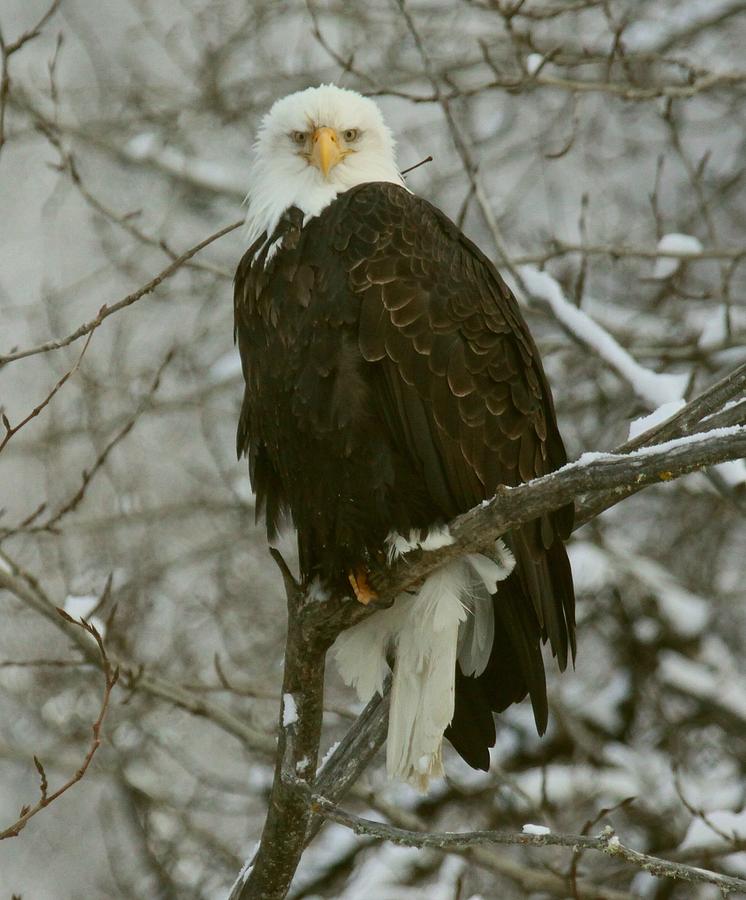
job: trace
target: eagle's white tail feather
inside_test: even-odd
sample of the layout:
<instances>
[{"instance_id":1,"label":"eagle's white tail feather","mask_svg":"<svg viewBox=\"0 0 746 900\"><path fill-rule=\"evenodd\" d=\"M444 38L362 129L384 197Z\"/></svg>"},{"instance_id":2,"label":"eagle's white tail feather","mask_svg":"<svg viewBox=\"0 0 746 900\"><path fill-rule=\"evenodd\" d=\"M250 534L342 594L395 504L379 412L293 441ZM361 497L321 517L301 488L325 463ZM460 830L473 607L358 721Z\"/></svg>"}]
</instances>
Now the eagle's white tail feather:
<instances>
[{"instance_id":1,"label":"eagle's white tail feather","mask_svg":"<svg viewBox=\"0 0 746 900\"><path fill-rule=\"evenodd\" d=\"M458 659L462 670L466 675L475 676L482 674L488 663L494 639L494 610L491 595L497 592L497 583L508 577L515 564L514 558L502 541L497 540L494 560L482 554L471 554L465 557L477 577L477 582L474 587L470 598L469 607L472 613L461 626L459 634Z\"/></svg>"},{"instance_id":2,"label":"eagle's white tail feather","mask_svg":"<svg viewBox=\"0 0 746 900\"><path fill-rule=\"evenodd\" d=\"M503 564L502 560L497 562L483 554L471 554L465 557L483 584L489 594L496 594L498 582L504 580L510 573L515 562L510 554L511 564L507 565ZM509 553L505 547L505 553ZM503 542L497 542L498 545Z\"/></svg>"},{"instance_id":3,"label":"eagle's white tail feather","mask_svg":"<svg viewBox=\"0 0 746 900\"><path fill-rule=\"evenodd\" d=\"M389 609L380 611L340 635L333 647L337 664L343 680L355 688L361 700L365 702L382 689L387 667L387 654L395 654L387 747L387 770L390 776L402 778L425 790L431 777L442 775L441 749L444 732L452 720L455 700L455 665L457 657L465 674L481 674L488 662L494 638L494 614L491 596L499 581L508 576L514 564L513 556L499 541L494 560L480 554L474 554L452 562L431 574L415 592L400 595ZM393 533L387 541L390 559L424 543L411 534L409 540ZM433 537L441 547L450 542L450 534L438 531Z\"/></svg>"},{"instance_id":4,"label":"eagle's white tail feather","mask_svg":"<svg viewBox=\"0 0 746 900\"><path fill-rule=\"evenodd\" d=\"M398 598L390 608L378 612L339 635L333 649L336 663L341 676L345 683L354 688L362 702L368 702L376 692L382 692L383 684L388 669L387 662L387 653L395 638L406 620L408 611L406 602L409 597L405 595Z\"/></svg>"},{"instance_id":5,"label":"eagle's white tail feather","mask_svg":"<svg viewBox=\"0 0 746 900\"><path fill-rule=\"evenodd\" d=\"M461 597L468 588L469 575L464 562L458 561L442 568L429 576L409 602L409 614L397 636L387 743L387 771L390 776L402 778L425 790L431 777L442 775L441 748L444 732L453 717L454 707L454 679L459 627L468 614Z\"/></svg>"},{"instance_id":6,"label":"eagle's white tail feather","mask_svg":"<svg viewBox=\"0 0 746 900\"><path fill-rule=\"evenodd\" d=\"M469 605L472 614L467 617L460 627L458 640L458 660L464 675L478 676L484 671L488 663L494 639L494 611L491 597L486 591L477 589L471 599Z\"/></svg>"}]
</instances>

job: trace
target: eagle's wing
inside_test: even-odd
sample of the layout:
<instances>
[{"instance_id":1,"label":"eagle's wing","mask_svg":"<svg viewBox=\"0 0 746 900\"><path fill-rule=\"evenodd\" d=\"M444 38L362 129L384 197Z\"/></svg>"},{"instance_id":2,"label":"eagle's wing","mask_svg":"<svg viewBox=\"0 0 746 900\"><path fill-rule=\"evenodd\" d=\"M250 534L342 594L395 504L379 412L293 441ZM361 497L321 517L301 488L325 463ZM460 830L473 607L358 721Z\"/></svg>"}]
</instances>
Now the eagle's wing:
<instances>
[{"instance_id":1,"label":"eagle's wing","mask_svg":"<svg viewBox=\"0 0 746 900\"><path fill-rule=\"evenodd\" d=\"M487 258L437 208L397 186L377 183L357 187L338 199L330 241L347 275L348 288L359 301L359 349L377 383L373 396L391 439L419 471L444 518L450 518L494 495L497 485L513 485L545 474L563 465L567 459L557 427L551 394L535 345L511 292ZM475 729L475 738L495 731L488 708L499 710L530 692L539 729L543 732L547 716L543 666L539 642L548 639L561 669L566 666L569 650L574 654L574 598L571 574L563 543L572 530L573 508L569 506L515 530L509 540L518 564L495 601L496 639L488 669L477 679L459 675L456 710L450 740ZM486 768L482 753L476 763Z\"/></svg>"}]
</instances>

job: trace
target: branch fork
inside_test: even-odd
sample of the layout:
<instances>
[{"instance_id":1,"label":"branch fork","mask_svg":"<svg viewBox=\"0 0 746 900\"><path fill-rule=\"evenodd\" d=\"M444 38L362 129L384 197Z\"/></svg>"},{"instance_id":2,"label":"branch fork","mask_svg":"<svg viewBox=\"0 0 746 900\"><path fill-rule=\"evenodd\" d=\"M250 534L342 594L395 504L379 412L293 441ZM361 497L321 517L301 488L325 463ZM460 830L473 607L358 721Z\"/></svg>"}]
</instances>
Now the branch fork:
<instances>
[{"instance_id":1,"label":"branch fork","mask_svg":"<svg viewBox=\"0 0 746 900\"><path fill-rule=\"evenodd\" d=\"M367 607L347 597L334 596L321 600L304 592L277 550L271 550L285 583L289 614L283 694L291 693L297 709L297 721L287 727L280 723L275 777L262 839L250 870L235 885L228 900L285 897L303 851L326 817L340 822L343 815L323 793L332 788L335 801L341 798L385 741L388 697L374 697L350 733L346 745L337 749L310 788L308 779L298 777L300 770L315 772L321 735L325 653L340 632L394 601L395 597L453 557L483 549L512 528L571 502L577 503L576 529L610 506L646 486L667 481L716 463L746 456L746 429L741 412L733 422L732 406L722 407L746 388L746 366L741 366L687 405L673 417L611 453L598 453L522 485L500 488L489 502L471 509L448 524L454 543L433 551L413 550L391 566L374 567L369 576L380 597ZM552 844L592 849L623 857L626 861L667 877L683 877L676 865L626 848L611 831L596 837L521 835L503 843ZM705 872L700 879L732 891L740 880ZM442 836L418 835L419 845L450 846L462 839L455 835L438 845Z\"/></svg>"}]
</instances>

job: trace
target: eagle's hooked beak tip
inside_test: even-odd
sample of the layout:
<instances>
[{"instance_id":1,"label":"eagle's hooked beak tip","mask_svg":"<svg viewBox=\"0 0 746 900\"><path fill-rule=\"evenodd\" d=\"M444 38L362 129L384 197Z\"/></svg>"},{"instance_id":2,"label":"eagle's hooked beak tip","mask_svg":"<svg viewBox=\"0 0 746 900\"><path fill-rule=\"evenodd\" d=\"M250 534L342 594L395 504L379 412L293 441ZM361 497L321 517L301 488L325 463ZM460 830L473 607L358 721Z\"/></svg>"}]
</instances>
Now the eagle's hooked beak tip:
<instances>
[{"instance_id":1,"label":"eagle's hooked beak tip","mask_svg":"<svg viewBox=\"0 0 746 900\"><path fill-rule=\"evenodd\" d=\"M325 180L333 167L345 156L339 146L339 140L335 130L329 127L320 127L313 132L312 141L311 163L321 170Z\"/></svg>"}]
</instances>

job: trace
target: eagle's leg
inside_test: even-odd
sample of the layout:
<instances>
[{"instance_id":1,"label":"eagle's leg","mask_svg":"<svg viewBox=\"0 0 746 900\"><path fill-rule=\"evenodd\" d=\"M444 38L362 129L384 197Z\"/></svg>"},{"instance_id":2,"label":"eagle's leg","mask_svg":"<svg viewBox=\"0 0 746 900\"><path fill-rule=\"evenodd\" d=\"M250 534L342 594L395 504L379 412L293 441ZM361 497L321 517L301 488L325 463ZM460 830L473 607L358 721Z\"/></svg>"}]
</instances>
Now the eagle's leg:
<instances>
[{"instance_id":1,"label":"eagle's leg","mask_svg":"<svg viewBox=\"0 0 746 900\"><path fill-rule=\"evenodd\" d=\"M368 605L373 600L377 598L377 593L370 584L367 571L364 567L360 566L348 574L348 578L358 601L364 605Z\"/></svg>"}]
</instances>

